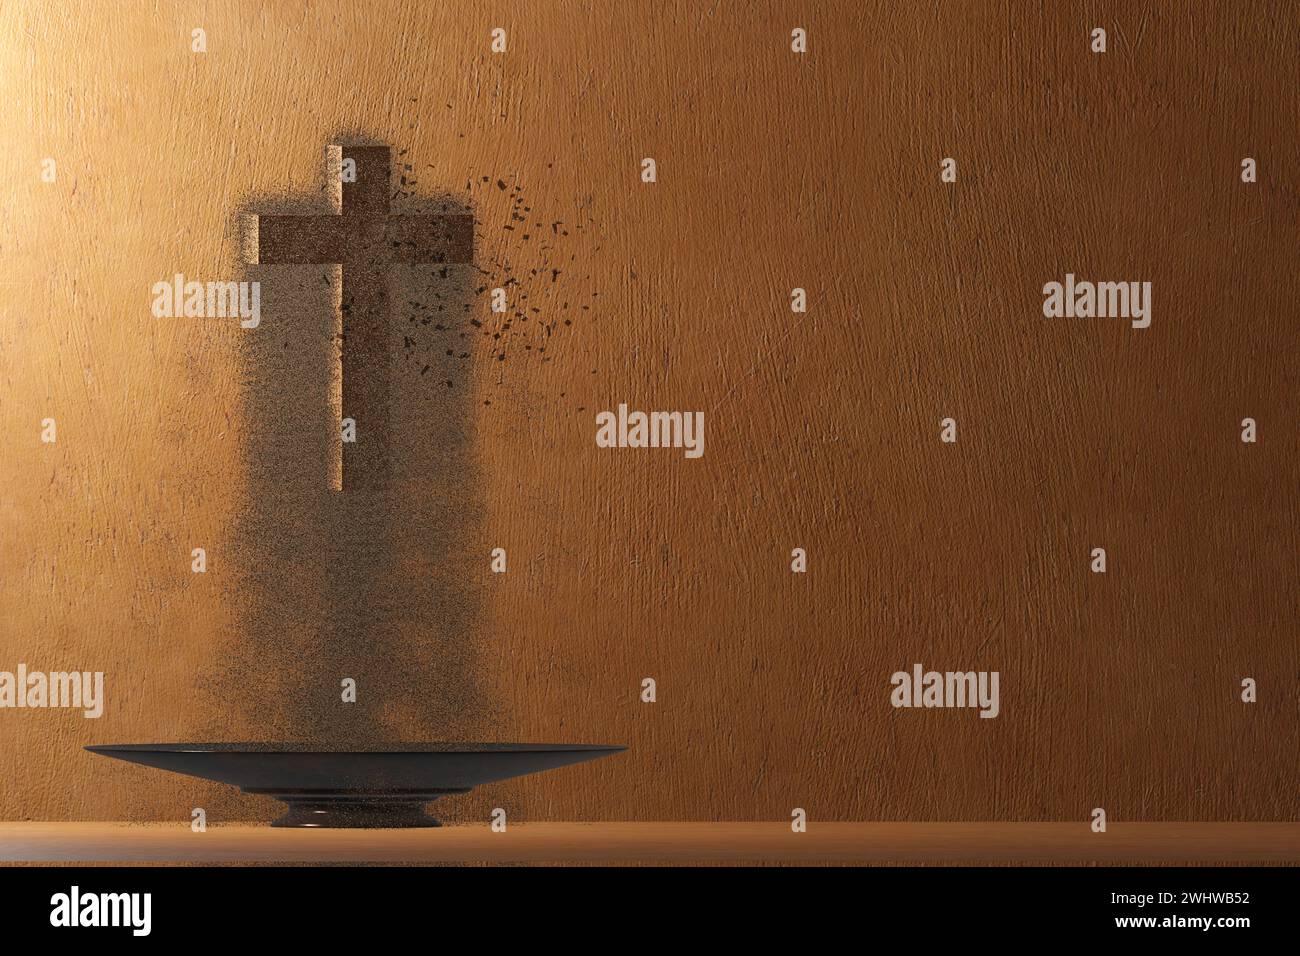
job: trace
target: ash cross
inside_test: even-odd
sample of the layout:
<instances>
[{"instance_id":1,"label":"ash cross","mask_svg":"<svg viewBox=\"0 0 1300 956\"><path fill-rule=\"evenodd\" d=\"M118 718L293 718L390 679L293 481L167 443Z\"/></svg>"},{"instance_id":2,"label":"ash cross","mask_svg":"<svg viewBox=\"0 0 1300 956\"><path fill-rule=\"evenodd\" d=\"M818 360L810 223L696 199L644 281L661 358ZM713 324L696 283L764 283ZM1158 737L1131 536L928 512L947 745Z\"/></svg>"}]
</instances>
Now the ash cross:
<instances>
[{"instance_id":1,"label":"ash cross","mask_svg":"<svg viewBox=\"0 0 1300 956\"><path fill-rule=\"evenodd\" d=\"M256 215L247 238L248 260L256 264L338 264L341 268L339 307L341 322L341 418L355 422L355 441L342 441L340 489L383 490L391 479L390 368L390 308L388 278L390 264L470 263L473 255L473 220L470 215L400 216L390 215L391 151L387 146L333 146L328 147L329 191L335 213L328 215Z\"/></svg>"}]
</instances>

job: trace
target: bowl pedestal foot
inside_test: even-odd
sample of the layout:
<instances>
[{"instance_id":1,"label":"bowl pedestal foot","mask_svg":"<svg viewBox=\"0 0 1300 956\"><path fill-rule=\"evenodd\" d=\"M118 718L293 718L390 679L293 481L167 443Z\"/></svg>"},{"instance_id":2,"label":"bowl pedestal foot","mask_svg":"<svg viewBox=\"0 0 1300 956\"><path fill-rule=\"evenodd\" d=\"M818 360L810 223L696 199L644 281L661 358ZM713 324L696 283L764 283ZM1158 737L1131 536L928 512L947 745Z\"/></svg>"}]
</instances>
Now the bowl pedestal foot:
<instances>
[{"instance_id":1,"label":"bowl pedestal foot","mask_svg":"<svg viewBox=\"0 0 1300 956\"><path fill-rule=\"evenodd\" d=\"M470 787L432 791L399 792L309 791L245 790L249 792L273 797L287 805L287 812L269 825L279 828L424 828L441 826L440 822L426 813L425 806L443 795L467 793Z\"/></svg>"}]
</instances>

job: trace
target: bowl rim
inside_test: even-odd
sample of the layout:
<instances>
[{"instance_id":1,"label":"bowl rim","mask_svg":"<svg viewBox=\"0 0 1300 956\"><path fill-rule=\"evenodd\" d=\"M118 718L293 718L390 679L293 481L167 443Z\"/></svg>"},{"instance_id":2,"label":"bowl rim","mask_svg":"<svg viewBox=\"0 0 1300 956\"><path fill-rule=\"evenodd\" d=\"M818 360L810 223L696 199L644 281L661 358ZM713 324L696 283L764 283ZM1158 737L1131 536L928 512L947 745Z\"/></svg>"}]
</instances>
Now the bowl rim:
<instances>
[{"instance_id":1,"label":"bowl rim","mask_svg":"<svg viewBox=\"0 0 1300 956\"><path fill-rule=\"evenodd\" d=\"M504 753L616 753L628 750L626 745L440 741L399 741L370 745L327 745L316 742L286 741L275 742L243 741L231 742L99 744L83 746L86 751L103 755L148 753L169 754L226 754L242 756L297 755L348 756L354 757L444 754L485 755Z\"/></svg>"}]
</instances>

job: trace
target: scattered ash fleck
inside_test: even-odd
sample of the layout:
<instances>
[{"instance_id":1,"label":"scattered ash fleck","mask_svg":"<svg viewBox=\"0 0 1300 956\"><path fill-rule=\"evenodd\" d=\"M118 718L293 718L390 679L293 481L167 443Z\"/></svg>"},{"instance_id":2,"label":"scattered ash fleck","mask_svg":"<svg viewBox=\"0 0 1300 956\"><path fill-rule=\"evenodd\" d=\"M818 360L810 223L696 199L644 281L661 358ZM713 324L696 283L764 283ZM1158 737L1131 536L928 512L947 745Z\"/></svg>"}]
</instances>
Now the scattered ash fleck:
<instances>
[{"instance_id":1,"label":"scattered ash fleck","mask_svg":"<svg viewBox=\"0 0 1300 956\"><path fill-rule=\"evenodd\" d=\"M467 207L474 214L475 262L467 266L441 267L435 275L447 283L433 283L423 295L404 298L408 332L403 337L404 354L413 372L423 377L432 372L438 382L452 389L458 369L466 376L473 361L549 363L569 333L594 318L599 291L592 288L594 276L578 262L601 248L593 243L598 227L585 203L569 209L549 209L513 177L481 174L465 180L466 206L445 202L438 208L452 215ZM402 163L394 200L416 196L421 186L412 164ZM477 278L463 290L464 268L470 269ZM500 300L496 290L505 290L504 309Z\"/></svg>"}]
</instances>

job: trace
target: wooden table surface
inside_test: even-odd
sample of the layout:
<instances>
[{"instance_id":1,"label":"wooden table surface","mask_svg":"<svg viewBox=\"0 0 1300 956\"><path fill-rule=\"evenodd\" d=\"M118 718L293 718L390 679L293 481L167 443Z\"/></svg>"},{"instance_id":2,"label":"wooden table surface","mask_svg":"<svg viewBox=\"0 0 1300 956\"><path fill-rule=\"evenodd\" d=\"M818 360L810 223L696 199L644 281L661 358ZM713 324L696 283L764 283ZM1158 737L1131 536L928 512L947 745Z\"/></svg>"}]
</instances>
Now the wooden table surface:
<instances>
[{"instance_id":1,"label":"wooden table surface","mask_svg":"<svg viewBox=\"0 0 1300 956\"><path fill-rule=\"evenodd\" d=\"M290 830L258 825L218 825L196 834L185 824L61 823L0 823L0 862L158 862L179 863L268 862L436 863L445 862L660 862L719 861L756 862L990 862L1279 863L1300 862L1300 823L1115 823L1103 834L1092 833L1086 823L810 823L806 833L795 834L785 823L516 823L500 834L483 825L405 830Z\"/></svg>"}]
</instances>

